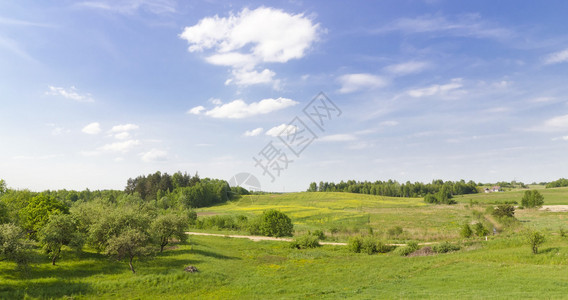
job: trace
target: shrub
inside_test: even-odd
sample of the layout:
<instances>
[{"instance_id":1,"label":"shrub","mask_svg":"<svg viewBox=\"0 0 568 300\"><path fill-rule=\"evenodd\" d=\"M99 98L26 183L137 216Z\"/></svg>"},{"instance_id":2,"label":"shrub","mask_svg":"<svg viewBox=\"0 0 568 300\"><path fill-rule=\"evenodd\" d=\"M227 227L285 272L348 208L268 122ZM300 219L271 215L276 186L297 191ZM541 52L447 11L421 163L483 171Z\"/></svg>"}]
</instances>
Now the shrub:
<instances>
[{"instance_id":1,"label":"shrub","mask_svg":"<svg viewBox=\"0 0 568 300\"><path fill-rule=\"evenodd\" d=\"M448 242L443 242L439 244L434 246L433 245L433 250L438 253L446 253L460 250L461 247L459 245L455 245Z\"/></svg>"},{"instance_id":2,"label":"shrub","mask_svg":"<svg viewBox=\"0 0 568 300\"><path fill-rule=\"evenodd\" d=\"M415 242L408 242L406 246L400 247L395 250L395 253L398 255L403 256L407 256L412 253L419 249L419 245Z\"/></svg>"},{"instance_id":3,"label":"shrub","mask_svg":"<svg viewBox=\"0 0 568 300\"><path fill-rule=\"evenodd\" d=\"M315 248L320 246L318 237L313 235L304 235L296 238L290 243L291 248L302 249Z\"/></svg>"},{"instance_id":4,"label":"shrub","mask_svg":"<svg viewBox=\"0 0 568 300\"><path fill-rule=\"evenodd\" d=\"M399 226L395 226L397 227L393 227L387 230L388 235L391 236L397 236L403 233L403 228Z\"/></svg>"},{"instance_id":5,"label":"shrub","mask_svg":"<svg viewBox=\"0 0 568 300\"><path fill-rule=\"evenodd\" d=\"M291 219L285 214L275 209L271 209L264 212L260 220L260 230L261 234L268 236L280 237L285 236L292 236L293 229L293 225Z\"/></svg>"},{"instance_id":6,"label":"shrub","mask_svg":"<svg viewBox=\"0 0 568 300\"><path fill-rule=\"evenodd\" d=\"M461 230L460 233L461 237L466 238L470 238L473 234L473 232L470 226L467 223L463 225Z\"/></svg>"},{"instance_id":7,"label":"shrub","mask_svg":"<svg viewBox=\"0 0 568 300\"><path fill-rule=\"evenodd\" d=\"M480 222L479 222L474 225L474 231L477 236L481 237L485 236L489 234L489 230Z\"/></svg>"},{"instance_id":8,"label":"shrub","mask_svg":"<svg viewBox=\"0 0 568 300\"><path fill-rule=\"evenodd\" d=\"M326 237L323 231L321 230L316 230L311 234L316 237L320 240L325 240L326 238Z\"/></svg>"},{"instance_id":9,"label":"shrub","mask_svg":"<svg viewBox=\"0 0 568 300\"><path fill-rule=\"evenodd\" d=\"M492 213L493 216L500 218L513 218L515 213L515 207L512 205L508 204L504 204L502 205L498 205L494 210Z\"/></svg>"},{"instance_id":10,"label":"shrub","mask_svg":"<svg viewBox=\"0 0 568 300\"><path fill-rule=\"evenodd\" d=\"M562 237L566 237L567 235L567 234L566 230L562 227L560 227L559 230L559 235Z\"/></svg>"},{"instance_id":11,"label":"shrub","mask_svg":"<svg viewBox=\"0 0 568 300\"><path fill-rule=\"evenodd\" d=\"M351 237L348 242L348 247L349 251L356 253L360 253L361 252L362 244L363 242L361 237L359 236L354 236L356 237Z\"/></svg>"},{"instance_id":12,"label":"shrub","mask_svg":"<svg viewBox=\"0 0 568 300\"><path fill-rule=\"evenodd\" d=\"M540 207L543 205L544 201L544 197L536 190L528 190L530 191L525 191L524 195L522 198L521 203L523 207L529 208Z\"/></svg>"},{"instance_id":13,"label":"shrub","mask_svg":"<svg viewBox=\"0 0 568 300\"><path fill-rule=\"evenodd\" d=\"M361 252L367 253L367 254L371 255L377 252L377 243L376 239L371 236L366 236L368 237L363 238L361 246Z\"/></svg>"},{"instance_id":14,"label":"shrub","mask_svg":"<svg viewBox=\"0 0 568 300\"><path fill-rule=\"evenodd\" d=\"M381 253L387 253L393 250L394 248L394 246L389 245L385 244L380 241L377 241L376 246L376 252Z\"/></svg>"}]
</instances>

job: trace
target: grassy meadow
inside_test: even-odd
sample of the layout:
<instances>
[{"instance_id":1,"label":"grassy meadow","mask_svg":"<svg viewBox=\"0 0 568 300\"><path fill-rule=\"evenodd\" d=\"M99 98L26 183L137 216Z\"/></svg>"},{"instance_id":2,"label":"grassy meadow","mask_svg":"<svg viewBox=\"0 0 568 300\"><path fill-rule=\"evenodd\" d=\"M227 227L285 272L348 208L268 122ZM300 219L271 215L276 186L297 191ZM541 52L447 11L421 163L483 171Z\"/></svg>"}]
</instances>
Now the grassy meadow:
<instances>
[{"instance_id":1,"label":"grassy meadow","mask_svg":"<svg viewBox=\"0 0 568 300\"><path fill-rule=\"evenodd\" d=\"M276 208L288 214L294 222L297 235L320 228L332 239L346 241L350 235L368 234L371 227L374 234L385 240L417 240L423 242L451 241L463 245L460 251L429 256L402 257L392 253L371 255L350 253L345 246L326 246L305 250L291 249L286 242L268 241L257 242L223 237L191 236L188 244L175 244L150 259L134 262L138 273L132 274L126 262L116 262L89 249L77 254L67 249L56 266L52 266L48 258L35 249L34 261L27 271L15 270L15 263L0 260L0 299L35 299L56 298L79 299L189 299L193 298L214 299L240 298L245 299L287 298L435 298L439 299L520 298L565 298L568 291L568 239L560 236L557 231L562 225L568 230L568 212L556 213L531 209L517 210L518 228L504 228L484 212L495 203L505 201L520 201L523 191L509 191L501 193L470 195L455 198L460 202L455 205L427 205L419 198L395 198L345 193L295 193L246 196L237 201L197 210L200 218L216 215L256 215L267 209ZM498 227L503 232L486 240L482 238L463 239L459 237L460 226L465 222L470 223L480 218ZM547 240L535 256L518 233L523 226L535 227L546 233ZM568 188L542 190L546 204L568 204ZM401 226L404 232L398 237L387 236L388 227ZM182 270L189 265L197 266L199 273L187 273ZM470 206L470 198L479 203Z\"/></svg>"}]
</instances>

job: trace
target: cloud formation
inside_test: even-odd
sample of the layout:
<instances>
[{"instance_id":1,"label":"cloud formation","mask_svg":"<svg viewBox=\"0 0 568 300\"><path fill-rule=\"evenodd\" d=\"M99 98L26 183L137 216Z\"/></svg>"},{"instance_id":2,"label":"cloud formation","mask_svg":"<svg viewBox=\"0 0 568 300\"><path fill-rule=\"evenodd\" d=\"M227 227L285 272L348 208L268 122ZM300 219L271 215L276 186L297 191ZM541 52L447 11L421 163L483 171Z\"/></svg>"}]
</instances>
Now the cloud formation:
<instances>
[{"instance_id":1,"label":"cloud formation","mask_svg":"<svg viewBox=\"0 0 568 300\"><path fill-rule=\"evenodd\" d=\"M385 67L385 71L394 75L400 76L409 74L418 73L432 66L430 63L421 61L409 61L403 63L391 65Z\"/></svg>"},{"instance_id":2,"label":"cloud formation","mask_svg":"<svg viewBox=\"0 0 568 300\"><path fill-rule=\"evenodd\" d=\"M94 135L95 135L101 132L100 124L97 122L93 122L83 127L82 132L87 134Z\"/></svg>"},{"instance_id":3,"label":"cloud formation","mask_svg":"<svg viewBox=\"0 0 568 300\"><path fill-rule=\"evenodd\" d=\"M350 93L364 89L371 89L383 87L387 84L386 80L379 76L374 75L365 73L360 73L356 74L349 74L343 75L338 78L339 83L341 84L340 93Z\"/></svg>"},{"instance_id":4,"label":"cloud formation","mask_svg":"<svg viewBox=\"0 0 568 300\"><path fill-rule=\"evenodd\" d=\"M268 69L258 70L257 66L264 63L285 63L290 60L302 58L317 39L321 30L319 24L315 24L302 14L291 14L279 9L263 7L252 10L246 8L236 14L231 13L228 17L221 17L217 15L201 19L196 25L185 27L179 38L186 40L189 45L188 52L207 52L205 59L209 64L232 67L232 76L225 84L247 85L273 83L277 85L278 82L274 79L275 73Z\"/></svg>"},{"instance_id":5,"label":"cloud formation","mask_svg":"<svg viewBox=\"0 0 568 300\"><path fill-rule=\"evenodd\" d=\"M549 54L544 60L545 64L555 64L568 62L568 49L565 49L565 50Z\"/></svg>"},{"instance_id":6,"label":"cloud formation","mask_svg":"<svg viewBox=\"0 0 568 300\"><path fill-rule=\"evenodd\" d=\"M293 125L283 124L276 126L266 131L266 135L275 137L280 136L291 135L295 133L299 128Z\"/></svg>"},{"instance_id":7,"label":"cloud formation","mask_svg":"<svg viewBox=\"0 0 568 300\"><path fill-rule=\"evenodd\" d=\"M216 105L213 109L207 110L202 106L195 107L189 110L188 113L198 115L202 113L213 118L221 118L238 119L245 118L257 115L266 114L298 104L296 101L285 98L279 98L275 99L269 98L268 99L264 99L258 102L253 102L249 104L245 103L244 101L239 99L225 104Z\"/></svg>"},{"instance_id":8,"label":"cloud formation","mask_svg":"<svg viewBox=\"0 0 568 300\"><path fill-rule=\"evenodd\" d=\"M252 130L247 130L244 134L244 136L250 137L255 136L257 136L263 132L263 128L260 127Z\"/></svg>"},{"instance_id":9,"label":"cloud formation","mask_svg":"<svg viewBox=\"0 0 568 300\"><path fill-rule=\"evenodd\" d=\"M61 96L67 99L73 100L79 102L94 102L94 99L93 99L91 94L82 94L78 93L78 91L73 85L71 88L67 89L61 87L49 86L48 89L49 90L44 93L47 95L57 96Z\"/></svg>"},{"instance_id":10,"label":"cloud formation","mask_svg":"<svg viewBox=\"0 0 568 300\"><path fill-rule=\"evenodd\" d=\"M423 88L415 89L410 90L407 92L409 96L416 98L426 97L431 96L448 96L452 92L458 91L463 85L461 78L452 79L450 83L439 85L438 84Z\"/></svg>"},{"instance_id":11,"label":"cloud formation","mask_svg":"<svg viewBox=\"0 0 568 300\"><path fill-rule=\"evenodd\" d=\"M141 153L141 159L146 162L153 162L166 161L168 156L168 155L167 151L155 149L153 149L149 151L144 153Z\"/></svg>"}]
</instances>

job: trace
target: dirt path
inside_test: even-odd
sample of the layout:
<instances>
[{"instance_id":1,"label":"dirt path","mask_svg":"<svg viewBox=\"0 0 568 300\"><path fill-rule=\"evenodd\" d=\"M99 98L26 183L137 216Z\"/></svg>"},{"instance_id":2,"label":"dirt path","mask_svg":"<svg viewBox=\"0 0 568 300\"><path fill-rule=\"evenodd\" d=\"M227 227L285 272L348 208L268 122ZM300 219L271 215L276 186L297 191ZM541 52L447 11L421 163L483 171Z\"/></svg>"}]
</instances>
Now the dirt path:
<instances>
[{"instance_id":1,"label":"dirt path","mask_svg":"<svg viewBox=\"0 0 568 300\"><path fill-rule=\"evenodd\" d=\"M543 211L558 212L568 212L568 205L543 205L539 210Z\"/></svg>"},{"instance_id":2,"label":"dirt path","mask_svg":"<svg viewBox=\"0 0 568 300\"><path fill-rule=\"evenodd\" d=\"M185 233L189 235L208 236L224 237L233 238L241 238L248 239L254 241L261 241L265 240L272 241L278 241L289 242L293 240L292 238L285 238L269 237L263 236L241 235L236 235L218 234L212 233L190 232ZM346 246L348 243L336 242L324 242L320 241L320 245L327 245ZM419 245L425 245L438 244L435 242L429 242L425 243L419 243ZM406 246L406 244L387 244L393 246Z\"/></svg>"}]
</instances>

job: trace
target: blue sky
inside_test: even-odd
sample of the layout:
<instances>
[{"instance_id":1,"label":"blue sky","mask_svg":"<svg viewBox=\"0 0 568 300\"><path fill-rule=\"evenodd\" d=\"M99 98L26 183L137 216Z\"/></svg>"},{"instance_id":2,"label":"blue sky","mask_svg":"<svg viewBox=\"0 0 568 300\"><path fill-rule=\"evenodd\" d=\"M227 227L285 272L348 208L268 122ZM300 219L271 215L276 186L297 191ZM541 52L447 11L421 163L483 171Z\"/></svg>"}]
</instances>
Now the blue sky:
<instances>
[{"instance_id":1,"label":"blue sky","mask_svg":"<svg viewBox=\"0 0 568 300\"><path fill-rule=\"evenodd\" d=\"M247 2L144 0L112 1L95 0L91 1L0 1L0 176L12 188L49 189L122 189L128 178L159 171L172 173L179 170L227 180L239 172L249 172L259 179L264 191L304 191L311 181L369 180L428 181L435 179L492 182L500 180L548 181L567 176L568 122L568 40L566 16L568 5L563 1L415 1L331 1ZM321 91L339 109L319 128L302 112ZM300 123L312 131L298 156L289 147L290 136L310 133ZM274 179L252 160L264 156L275 160L267 169ZM267 155L267 144L274 151Z\"/></svg>"}]
</instances>

